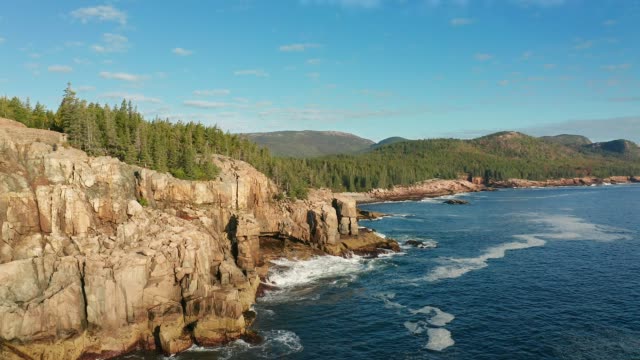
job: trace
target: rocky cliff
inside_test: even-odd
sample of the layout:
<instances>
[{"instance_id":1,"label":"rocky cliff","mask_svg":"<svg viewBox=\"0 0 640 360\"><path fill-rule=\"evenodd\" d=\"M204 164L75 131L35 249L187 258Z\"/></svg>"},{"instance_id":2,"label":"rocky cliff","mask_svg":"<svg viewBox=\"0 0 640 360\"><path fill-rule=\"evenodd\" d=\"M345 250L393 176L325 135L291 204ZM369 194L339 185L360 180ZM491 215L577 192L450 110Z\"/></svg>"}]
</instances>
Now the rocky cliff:
<instances>
[{"instance_id":1,"label":"rocky cliff","mask_svg":"<svg viewBox=\"0 0 640 360\"><path fill-rule=\"evenodd\" d=\"M26 128L13 121L0 118L0 359L83 359L108 358L137 348L157 349L169 354L184 350L195 344L212 345L243 336L248 326L245 315L254 301L260 280L255 268L263 265L259 236L290 239L331 254L340 254L350 250L358 229L354 202L336 197L329 192L318 192L308 201L275 201L278 191L273 183L246 163L218 156L211 159L222 169L218 179L198 182L178 180L169 175L125 164L111 157L89 157L81 151L68 147L63 134Z\"/></svg>"}]
</instances>

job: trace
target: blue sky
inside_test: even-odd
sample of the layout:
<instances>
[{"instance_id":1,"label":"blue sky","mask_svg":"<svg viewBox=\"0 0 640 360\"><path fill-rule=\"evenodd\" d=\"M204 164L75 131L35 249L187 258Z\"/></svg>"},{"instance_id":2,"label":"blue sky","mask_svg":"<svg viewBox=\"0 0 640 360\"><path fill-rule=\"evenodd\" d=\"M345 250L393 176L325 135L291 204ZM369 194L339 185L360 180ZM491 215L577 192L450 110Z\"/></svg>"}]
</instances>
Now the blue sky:
<instances>
[{"instance_id":1,"label":"blue sky","mask_svg":"<svg viewBox=\"0 0 640 360\"><path fill-rule=\"evenodd\" d=\"M155 1L127 0L108 2L23 0L3 7L0 17L0 95L27 97L56 109L68 80L83 99L118 104L124 96L132 100L149 119L156 116L215 124L232 132L249 132L305 129L346 131L377 140L396 135L411 138L472 137L499 130L516 129L539 135L560 132L582 133L598 140L624 137L640 142L640 0L319 0Z\"/></svg>"}]
</instances>

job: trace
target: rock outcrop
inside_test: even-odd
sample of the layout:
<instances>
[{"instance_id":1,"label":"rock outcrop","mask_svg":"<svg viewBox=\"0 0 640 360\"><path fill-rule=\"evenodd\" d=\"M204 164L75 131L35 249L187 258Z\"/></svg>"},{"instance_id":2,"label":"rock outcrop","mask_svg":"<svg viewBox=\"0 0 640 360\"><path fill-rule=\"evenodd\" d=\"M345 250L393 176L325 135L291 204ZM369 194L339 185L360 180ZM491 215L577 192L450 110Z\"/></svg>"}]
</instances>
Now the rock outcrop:
<instances>
[{"instance_id":1,"label":"rock outcrop","mask_svg":"<svg viewBox=\"0 0 640 360\"><path fill-rule=\"evenodd\" d=\"M84 152L68 147L63 134L28 128L3 118L0 122L0 359L53 359L108 358L136 349L156 349L171 354L185 350L193 344L213 345L243 336L246 332L248 320L245 316L253 303L260 280L256 269L264 264L259 243L259 236L292 239L324 252L339 253L346 248L340 235L342 219L349 219L349 235L357 228L355 203L334 199L330 191L308 201L275 201L279 190L269 179L245 163L220 156L211 159L222 169L215 181L184 181L165 174L125 164L111 157L89 157Z\"/></svg>"}]
</instances>

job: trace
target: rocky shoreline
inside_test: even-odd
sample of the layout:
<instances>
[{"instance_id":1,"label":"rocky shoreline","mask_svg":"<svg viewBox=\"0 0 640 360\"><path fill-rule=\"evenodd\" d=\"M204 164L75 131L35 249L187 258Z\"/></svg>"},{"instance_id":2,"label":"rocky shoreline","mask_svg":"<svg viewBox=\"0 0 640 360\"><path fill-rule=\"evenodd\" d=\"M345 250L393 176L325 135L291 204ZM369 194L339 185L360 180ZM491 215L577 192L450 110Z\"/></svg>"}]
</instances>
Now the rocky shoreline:
<instances>
[{"instance_id":1,"label":"rocky shoreline","mask_svg":"<svg viewBox=\"0 0 640 360\"><path fill-rule=\"evenodd\" d=\"M63 134L27 128L13 121L0 118L0 359L106 359L139 349L175 354L196 344L205 346L221 344L241 337L253 337L249 327L253 316L250 310L268 267L270 256L341 255L376 252L378 247L395 248L398 243L360 232L354 200L326 191L314 191L306 201L278 200L278 189L271 181L246 163L221 156L211 157L221 171L217 179L210 181L184 181L165 174L125 164L111 157L89 157L82 151L68 147Z\"/></svg>"},{"instance_id":2,"label":"rocky shoreline","mask_svg":"<svg viewBox=\"0 0 640 360\"><path fill-rule=\"evenodd\" d=\"M512 188L562 187L573 186L583 186L610 185L634 183L640 183L640 176L613 176L607 178L587 177L564 179L553 179L542 181L538 181L522 179L511 179L503 181L489 181L486 185L483 179L455 180L433 179L407 186L395 186L390 189L374 189L365 193L340 193L344 197L348 197L360 204L391 201L415 201L427 198L432 198L462 193L486 191L495 191L499 189ZM367 211L361 211L360 219L375 219L385 215L383 214L371 214Z\"/></svg>"}]
</instances>

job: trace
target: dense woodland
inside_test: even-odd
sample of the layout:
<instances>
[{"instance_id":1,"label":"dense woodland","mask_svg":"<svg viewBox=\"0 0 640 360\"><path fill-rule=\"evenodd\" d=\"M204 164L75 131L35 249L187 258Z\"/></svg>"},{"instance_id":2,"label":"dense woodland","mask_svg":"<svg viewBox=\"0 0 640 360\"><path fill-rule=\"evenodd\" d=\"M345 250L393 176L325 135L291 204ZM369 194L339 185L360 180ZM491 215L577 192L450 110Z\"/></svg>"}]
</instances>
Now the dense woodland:
<instances>
[{"instance_id":1,"label":"dense woodland","mask_svg":"<svg viewBox=\"0 0 640 360\"><path fill-rule=\"evenodd\" d=\"M640 158L623 153L587 152L516 133L500 133L472 140L440 139L399 142L379 147L359 155L338 155L307 159L280 158L272 156L269 151L240 136L226 133L217 127L191 122L174 122L164 119L145 120L132 103L123 100L119 107L87 102L78 98L69 85L56 113L37 103L33 107L29 100L23 101L17 98L0 97L0 116L16 120L30 127L66 132L70 144L94 156L105 155L114 156L125 162L169 173L181 179L204 180L215 178L219 170L209 159L211 154L220 154L246 161L273 179L287 196L305 198L308 187L327 187L340 191L365 191L371 189L410 184L432 178L456 178L467 175L498 180L512 178L541 179L592 175L600 177L615 175L640 175Z\"/></svg>"}]
</instances>

